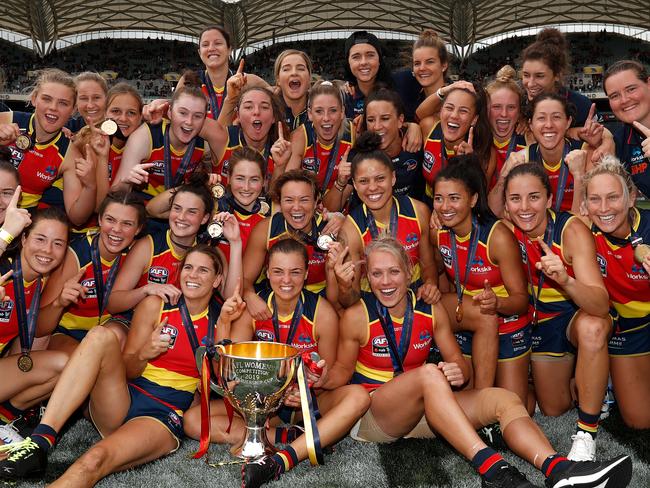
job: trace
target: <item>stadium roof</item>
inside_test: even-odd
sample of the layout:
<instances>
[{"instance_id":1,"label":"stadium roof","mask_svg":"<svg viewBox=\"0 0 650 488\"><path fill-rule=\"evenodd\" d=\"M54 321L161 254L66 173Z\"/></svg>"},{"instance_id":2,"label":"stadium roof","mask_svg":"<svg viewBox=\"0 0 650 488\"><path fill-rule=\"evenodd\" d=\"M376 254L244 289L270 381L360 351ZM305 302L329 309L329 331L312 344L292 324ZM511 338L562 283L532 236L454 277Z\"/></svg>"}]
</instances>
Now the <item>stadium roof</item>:
<instances>
[{"instance_id":1,"label":"stadium roof","mask_svg":"<svg viewBox=\"0 0 650 488\"><path fill-rule=\"evenodd\" d=\"M351 31L362 29L385 33L389 32L406 39L411 38L425 28L432 28L463 51L480 41L514 31L521 31L546 25L581 24L625 26L632 29L622 33L645 38L649 36L650 12L648 0L500 0L384 0L362 1L312 0L98 0L4 0L0 8L0 30L3 38L34 49L40 55L47 54L55 45L59 48L93 38L116 36L126 32L160 34L165 37L193 40L205 24L225 25L235 36L235 47L245 47L273 39L293 38L297 35L331 34L338 32L340 37Z\"/></svg>"}]
</instances>

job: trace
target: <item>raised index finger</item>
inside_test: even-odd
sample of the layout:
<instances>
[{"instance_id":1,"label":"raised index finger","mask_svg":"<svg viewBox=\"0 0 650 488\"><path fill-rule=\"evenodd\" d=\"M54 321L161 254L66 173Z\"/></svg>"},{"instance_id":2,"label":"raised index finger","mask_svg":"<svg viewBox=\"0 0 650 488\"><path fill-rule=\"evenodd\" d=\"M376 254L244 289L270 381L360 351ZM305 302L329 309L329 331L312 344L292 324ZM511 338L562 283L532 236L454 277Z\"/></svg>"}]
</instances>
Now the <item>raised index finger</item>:
<instances>
[{"instance_id":1,"label":"raised index finger","mask_svg":"<svg viewBox=\"0 0 650 488\"><path fill-rule=\"evenodd\" d=\"M284 140L284 136L283 131L284 133L283 125L281 121L279 121L277 122L278 128L278 140Z\"/></svg>"},{"instance_id":2,"label":"raised index finger","mask_svg":"<svg viewBox=\"0 0 650 488\"><path fill-rule=\"evenodd\" d=\"M540 246L540 247L545 255L549 255L553 254L552 250L551 249L546 243L541 236L537 239Z\"/></svg>"},{"instance_id":3,"label":"raised index finger","mask_svg":"<svg viewBox=\"0 0 650 488\"><path fill-rule=\"evenodd\" d=\"M468 140L467 142L472 148L473 146L474 126L470 126Z\"/></svg>"},{"instance_id":4,"label":"raised index finger","mask_svg":"<svg viewBox=\"0 0 650 488\"><path fill-rule=\"evenodd\" d=\"M21 192L21 187L22 186L18 185L15 190L13 195L8 205L8 208L17 208L19 200L20 200Z\"/></svg>"},{"instance_id":5,"label":"raised index finger","mask_svg":"<svg viewBox=\"0 0 650 488\"><path fill-rule=\"evenodd\" d=\"M589 122L593 121L594 115L595 117L596 108L596 104L594 103L592 103L588 116L586 120Z\"/></svg>"},{"instance_id":6,"label":"raised index finger","mask_svg":"<svg viewBox=\"0 0 650 488\"><path fill-rule=\"evenodd\" d=\"M244 58L242 58L239 63L238 69L236 73L238 74L242 74L244 72L244 68L245 62Z\"/></svg>"},{"instance_id":7,"label":"raised index finger","mask_svg":"<svg viewBox=\"0 0 650 488\"><path fill-rule=\"evenodd\" d=\"M644 136L649 137L650 137L650 129L639 122L634 120L633 124L635 128L641 132Z\"/></svg>"},{"instance_id":8,"label":"raised index finger","mask_svg":"<svg viewBox=\"0 0 650 488\"><path fill-rule=\"evenodd\" d=\"M12 276L13 272L13 270L9 270L9 271L1 276L0 277L0 286L3 286L8 279Z\"/></svg>"}]
</instances>

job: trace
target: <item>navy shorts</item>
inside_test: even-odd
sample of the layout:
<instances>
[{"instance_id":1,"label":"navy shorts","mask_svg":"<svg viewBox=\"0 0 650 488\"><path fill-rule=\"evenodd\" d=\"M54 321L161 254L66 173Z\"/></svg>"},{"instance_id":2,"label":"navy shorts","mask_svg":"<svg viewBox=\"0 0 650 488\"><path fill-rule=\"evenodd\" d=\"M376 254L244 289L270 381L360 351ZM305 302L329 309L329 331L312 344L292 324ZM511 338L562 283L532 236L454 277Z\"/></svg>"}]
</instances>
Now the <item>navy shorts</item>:
<instances>
[{"instance_id":1,"label":"navy shorts","mask_svg":"<svg viewBox=\"0 0 650 488\"><path fill-rule=\"evenodd\" d=\"M499 344L498 361L506 361L516 359L529 353L532 345L532 327L530 324L520 329L512 332L499 334ZM472 339L473 333L468 331L460 331L455 334L457 341L464 356L472 357Z\"/></svg>"},{"instance_id":2,"label":"navy shorts","mask_svg":"<svg viewBox=\"0 0 650 488\"><path fill-rule=\"evenodd\" d=\"M575 354L576 350L569 340L567 330L569 325L576 315L578 310L572 309L538 322L538 324L533 326L532 335L532 350L533 356L544 356L561 357L567 354Z\"/></svg>"},{"instance_id":3,"label":"navy shorts","mask_svg":"<svg viewBox=\"0 0 650 488\"><path fill-rule=\"evenodd\" d=\"M125 418L124 423L132 419L142 417L147 417L155 419L165 426L180 444L184 436L182 413L180 414L170 405L164 403L133 384L129 382L128 386L131 397L131 405Z\"/></svg>"},{"instance_id":4,"label":"navy shorts","mask_svg":"<svg viewBox=\"0 0 650 488\"><path fill-rule=\"evenodd\" d=\"M646 324L637 328L620 332L616 332L616 326L612 336L609 341L608 348L610 356L619 357L629 357L640 356L650 354L650 326Z\"/></svg>"}]
</instances>

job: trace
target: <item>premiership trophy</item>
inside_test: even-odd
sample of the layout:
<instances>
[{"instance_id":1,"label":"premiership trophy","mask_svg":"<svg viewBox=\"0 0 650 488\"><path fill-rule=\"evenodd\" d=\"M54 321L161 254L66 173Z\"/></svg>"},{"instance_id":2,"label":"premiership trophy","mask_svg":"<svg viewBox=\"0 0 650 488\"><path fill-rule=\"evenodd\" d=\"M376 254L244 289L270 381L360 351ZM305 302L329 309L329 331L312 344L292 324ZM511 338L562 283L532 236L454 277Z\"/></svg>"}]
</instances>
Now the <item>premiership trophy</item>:
<instances>
[{"instance_id":1,"label":"premiership trophy","mask_svg":"<svg viewBox=\"0 0 650 488\"><path fill-rule=\"evenodd\" d=\"M241 342L217 347L218 365L217 378L211 381L211 388L225 398L244 419L247 431L246 436L238 456L248 461L254 460L275 453L276 448L267 440L265 422L280 406L287 388L294 384L300 355L297 349L284 344L272 342Z\"/></svg>"}]
</instances>

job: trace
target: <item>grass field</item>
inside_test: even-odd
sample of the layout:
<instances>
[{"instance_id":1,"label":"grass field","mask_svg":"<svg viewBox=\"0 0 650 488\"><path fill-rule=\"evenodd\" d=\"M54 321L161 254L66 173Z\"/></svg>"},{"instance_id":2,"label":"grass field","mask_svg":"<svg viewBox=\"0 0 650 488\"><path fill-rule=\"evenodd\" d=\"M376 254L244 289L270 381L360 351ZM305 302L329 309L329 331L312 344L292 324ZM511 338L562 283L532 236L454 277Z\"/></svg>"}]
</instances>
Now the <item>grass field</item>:
<instances>
[{"instance_id":1,"label":"grass field","mask_svg":"<svg viewBox=\"0 0 650 488\"><path fill-rule=\"evenodd\" d=\"M313 468L304 462L269 487L351 488L356 487L425 487L480 488L480 480L469 464L440 440L404 440L388 445L358 443L347 437L335 447L334 453L328 456L324 466ZM178 452L154 463L130 471L109 476L97 486L102 487L139 487L174 488L196 486L236 487L240 485L239 466L209 467L202 461L188 459L189 455L198 447L198 442L186 441ZM635 431L625 427L615 412L604 422L598 437L598 458L602 459L625 453L632 455L634 466L631 488L650 488L650 431ZM87 420L77 420L65 434L51 456L45 480L41 483L18 483L15 488L43 486L57 477L82 453L100 438ZM545 418L537 414L536 419L559 452L566 454L571 445L570 436L573 432L576 413L570 412L559 418ZM543 476L531 466L506 451L505 458L523 472L535 484L543 486ZM212 462L231 460L224 446L212 446L209 457Z\"/></svg>"}]
</instances>

